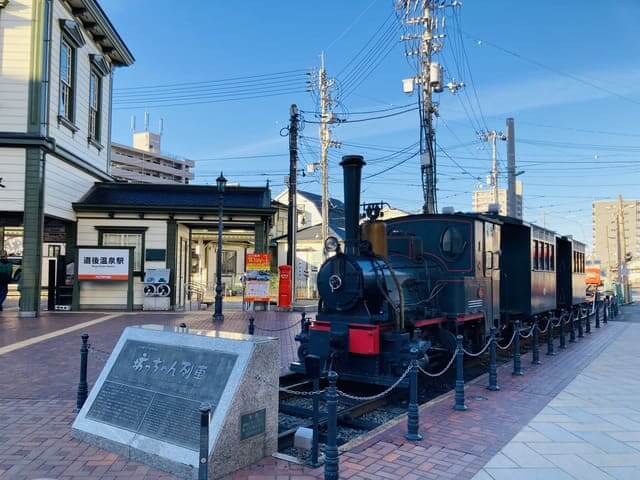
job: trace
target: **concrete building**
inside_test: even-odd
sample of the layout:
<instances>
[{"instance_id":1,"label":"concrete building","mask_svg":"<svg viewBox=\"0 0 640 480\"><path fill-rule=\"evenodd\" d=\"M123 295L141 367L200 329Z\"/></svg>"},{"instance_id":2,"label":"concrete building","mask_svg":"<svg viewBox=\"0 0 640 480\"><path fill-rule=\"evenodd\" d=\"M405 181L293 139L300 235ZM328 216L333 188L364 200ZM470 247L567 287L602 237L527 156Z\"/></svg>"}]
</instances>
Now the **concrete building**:
<instances>
[{"instance_id":1,"label":"concrete building","mask_svg":"<svg viewBox=\"0 0 640 480\"><path fill-rule=\"evenodd\" d=\"M618 243L618 215L619 209L618 200L593 201L592 208L593 255L595 260L599 261L604 274L613 281L617 281L618 275L619 252ZM640 290L640 200L622 200L622 211L624 219L624 237L626 245L627 263L628 274L631 285L636 291Z\"/></svg>"},{"instance_id":2,"label":"concrete building","mask_svg":"<svg viewBox=\"0 0 640 480\"><path fill-rule=\"evenodd\" d=\"M133 147L112 142L110 173L114 179L125 182L144 183L180 184L189 184L194 178L193 170L195 165L194 161L181 158L161 153L161 134L146 131L133 133Z\"/></svg>"},{"instance_id":3,"label":"concrete building","mask_svg":"<svg viewBox=\"0 0 640 480\"><path fill-rule=\"evenodd\" d=\"M114 68L128 66L134 62L133 56L96 0L2 0L0 4L0 175L4 188L0 188L0 248L7 248L16 263L21 263L22 272L20 309L23 316L35 316L39 309L43 257L53 257L75 245L76 229L76 215L72 206L97 182L112 180L109 175L112 75Z\"/></svg>"},{"instance_id":4,"label":"concrete building","mask_svg":"<svg viewBox=\"0 0 640 480\"><path fill-rule=\"evenodd\" d=\"M473 191L472 202L472 211L481 213L489 211L489 205L495 203L493 190L489 187L485 188L481 187ZM523 185L521 181L516 181L516 218L523 219ZM507 203L507 189L498 188L498 203L500 207L499 211L500 215L506 215Z\"/></svg>"}]
</instances>

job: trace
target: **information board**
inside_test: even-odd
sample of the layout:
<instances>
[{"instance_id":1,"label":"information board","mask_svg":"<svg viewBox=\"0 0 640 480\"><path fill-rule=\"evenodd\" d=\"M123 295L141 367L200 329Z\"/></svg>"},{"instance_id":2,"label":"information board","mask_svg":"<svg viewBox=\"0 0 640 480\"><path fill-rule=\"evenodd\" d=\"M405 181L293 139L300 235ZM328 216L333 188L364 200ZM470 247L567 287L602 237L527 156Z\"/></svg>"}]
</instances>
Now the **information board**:
<instances>
[{"instance_id":1,"label":"information board","mask_svg":"<svg viewBox=\"0 0 640 480\"><path fill-rule=\"evenodd\" d=\"M129 279L129 259L130 249L108 248L86 248L82 247L78 249L78 280L84 280L107 281L125 281Z\"/></svg>"},{"instance_id":2,"label":"information board","mask_svg":"<svg viewBox=\"0 0 640 480\"><path fill-rule=\"evenodd\" d=\"M271 262L271 254L246 254L246 269L245 278L246 282L245 301L251 302L260 301L268 302L270 300Z\"/></svg>"},{"instance_id":3,"label":"information board","mask_svg":"<svg viewBox=\"0 0 640 480\"><path fill-rule=\"evenodd\" d=\"M214 412L238 357L234 354L212 350L127 340L87 414L86 418L197 451L199 435L199 408L202 403L210 403Z\"/></svg>"}]
</instances>

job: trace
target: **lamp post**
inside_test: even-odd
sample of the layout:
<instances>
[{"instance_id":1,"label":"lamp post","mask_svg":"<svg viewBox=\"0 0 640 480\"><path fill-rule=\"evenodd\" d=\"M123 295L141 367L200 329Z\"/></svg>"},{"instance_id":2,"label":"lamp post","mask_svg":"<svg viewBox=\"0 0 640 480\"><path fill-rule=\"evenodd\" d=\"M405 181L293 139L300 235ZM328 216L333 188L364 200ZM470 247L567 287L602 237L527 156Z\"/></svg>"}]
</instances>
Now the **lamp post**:
<instances>
[{"instance_id":1,"label":"lamp post","mask_svg":"<svg viewBox=\"0 0 640 480\"><path fill-rule=\"evenodd\" d=\"M224 316L222 312L222 292L223 288L222 283L222 246L223 224L223 207L224 193L227 180L226 179L221 172L220 176L216 180L217 188L219 196L218 215L218 227L216 273L216 290L213 321L223 322Z\"/></svg>"}]
</instances>

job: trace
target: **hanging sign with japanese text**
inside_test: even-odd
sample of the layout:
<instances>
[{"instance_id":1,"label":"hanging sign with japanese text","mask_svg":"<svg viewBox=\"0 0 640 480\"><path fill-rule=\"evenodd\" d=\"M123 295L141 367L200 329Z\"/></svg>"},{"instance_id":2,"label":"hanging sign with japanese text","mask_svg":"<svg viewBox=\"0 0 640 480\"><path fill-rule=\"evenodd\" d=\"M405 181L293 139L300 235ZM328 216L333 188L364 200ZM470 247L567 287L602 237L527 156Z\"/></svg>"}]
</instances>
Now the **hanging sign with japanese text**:
<instances>
[{"instance_id":1,"label":"hanging sign with japanese text","mask_svg":"<svg viewBox=\"0 0 640 480\"><path fill-rule=\"evenodd\" d=\"M126 281L129 277L129 261L130 249L101 248L78 248L78 280L111 280Z\"/></svg>"}]
</instances>

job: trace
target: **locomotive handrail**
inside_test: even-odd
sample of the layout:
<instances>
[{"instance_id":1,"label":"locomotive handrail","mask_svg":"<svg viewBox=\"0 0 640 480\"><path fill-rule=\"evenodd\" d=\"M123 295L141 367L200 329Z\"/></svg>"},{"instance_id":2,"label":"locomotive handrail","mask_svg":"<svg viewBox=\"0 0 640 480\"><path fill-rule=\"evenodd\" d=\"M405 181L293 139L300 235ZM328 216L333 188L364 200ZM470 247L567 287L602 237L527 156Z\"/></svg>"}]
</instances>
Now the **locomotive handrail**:
<instances>
[{"instance_id":1,"label":"locomotive handrail","mask_svg":"<svg viewBox=\"0 0 640 480\"><path fill-rule=\"evenodd\" d=\"M446 366L440 372L436 373L432 373L425 371L418 363L418 369L424 374L429 377L435 378L440 376L444 374L451 366L455 360L458 352L458 348L456 347L455 351L453 353L452 357Z\"/></svg>"}]
</instances>

